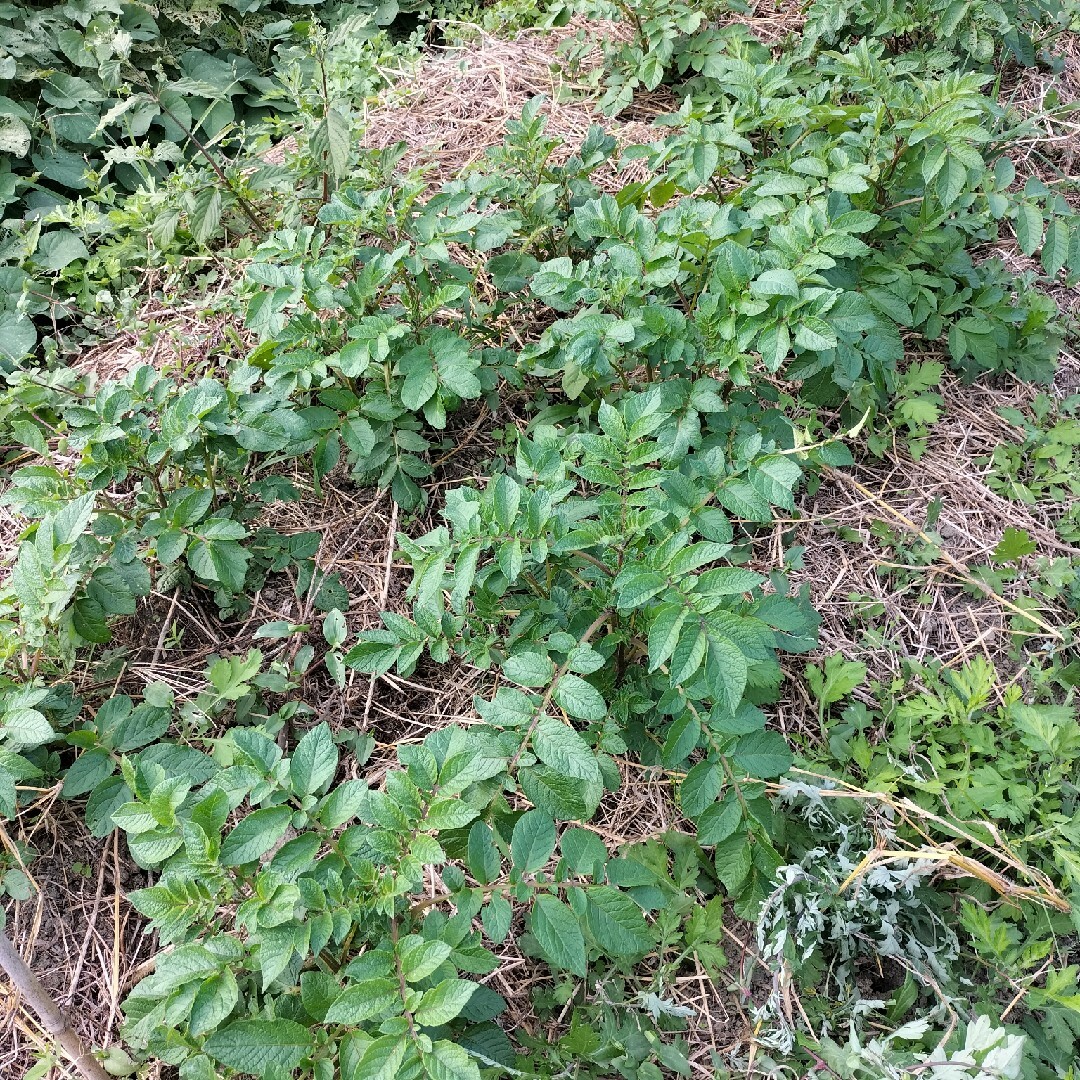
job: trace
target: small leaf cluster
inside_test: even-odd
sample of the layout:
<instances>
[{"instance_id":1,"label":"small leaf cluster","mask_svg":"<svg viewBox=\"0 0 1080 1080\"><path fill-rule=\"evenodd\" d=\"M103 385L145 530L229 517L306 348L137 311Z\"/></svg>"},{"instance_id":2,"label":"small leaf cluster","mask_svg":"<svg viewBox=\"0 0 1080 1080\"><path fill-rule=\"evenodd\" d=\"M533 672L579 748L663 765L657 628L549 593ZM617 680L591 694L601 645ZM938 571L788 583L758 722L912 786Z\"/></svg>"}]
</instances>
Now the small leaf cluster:
<instances>
[{"instance_id":1,"label":"small leaf cluster","mask_svg":"<svg viewBox=\"0 0 1080 1080\"><path fill-rule=\"evenodd\" d=\"M990 489L1011 500L1030 506L1045 504L1058 508L1057 531L1064 541L1074 543L1080 539L1080 510L1077 503L1080 487L1080 420L1077 416L1080 399L1075 395L1057 403L1046 395L1039 395L1032 404L1032 418L1012 409L1003 411L1003 416L1023 433L1022 441L1000 443L984 463L989 466L986 482Z\"/></svg>"}]
</instances>

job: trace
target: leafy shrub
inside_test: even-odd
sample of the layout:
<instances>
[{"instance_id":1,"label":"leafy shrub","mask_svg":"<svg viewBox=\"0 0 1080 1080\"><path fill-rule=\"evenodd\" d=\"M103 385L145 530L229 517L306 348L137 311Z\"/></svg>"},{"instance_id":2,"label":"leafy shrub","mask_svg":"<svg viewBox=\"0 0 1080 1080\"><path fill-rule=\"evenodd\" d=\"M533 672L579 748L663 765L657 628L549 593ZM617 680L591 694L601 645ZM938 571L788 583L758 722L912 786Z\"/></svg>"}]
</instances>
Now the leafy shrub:
<instances>
[{"instance_id":1,"label":"leafy shrub","mask_svg":"<svg viewBox=\"0 0 1080 1080\"><path fill-rule=\"evenodd\" d=\"M804 34L807 49L865 37L882 40L892 52L925 52L938 67L950 66L958 57L970 64L985 66L1005 53L1021 64L1033 66L1037 59L1039 39L1037 27L1063 15L1066 7L1056 0L1006 0L1002 4L993 0L842 0L828 3L817 0L809 6Z\"/></svg>"},{"instance_id":2,"label":"leafy shrub","mask_svg":"<svg viewBox=\"0 0 1080 1080\"><path fill-rule=\"evenodd\" d=\"M1019 191L1004 151L1012 135L971 64L908 47L902 29L771 51L743 28L704 25L708 11L677 3L625 6L635 39L605 49L605 105L621 109L636 86L683 78L681 105L650 145L630 149L641 179L604 194L595 173L616 163L616 140L596 126L561 164L535 100L508 127L507 142L440 190L398 170L403 150L359 151L354 113L375 75L351 64L357 37L382 50L366 5L333 13L338 28L258 26L286 65L276 83L234 58L229 79L172 68L122 99L95 138L144 118L143 147L95 147L111 169L141 165L146 187L108 210L129 238L90 250L78 228L104 227L103 202L65 211L71 231L41 243L57 282L87 300L130 255L130 237L152 221L159 249L194 250L244 231L226 257L246 264L235 303L260 343L241 359L226 351L209 371L158 373L147 366L99 387L64 369L9 371L0 416L15 468L5 500L28 520L0 605L9 680L0 687L0 813L27 808L31 783L58 782L99 838L121 829L132 859L155 877L130 900L169 949L124 1001L125 1037L141 1058L177 1068L181 1079L479 1078L481 1072L656 1079L692 1071L674 987L687 978L721 978L725 911L761 922L760 959L777 979L745 1068L831 1068L840 1076L987 1075L1065 1076L1076 1033L1070 915L1034 906L1056 882L1076 885L1073 765L1079 747L1070 704L997 686L988 668L922 672L922 688L892 687L880 708L842 703L867 674L859 663L831 657L806 676L829 740L821 764L988 843L1008 843L1041 883L1006 910L988 881L946 885L882 852L877 842L913 843L907 820L872 820L850 806L802 815L774 796L825 797L787 778L793 751L765 714L783 690L782 656L812 649L818 624L807 593L791 588L782 527L818 468L852 461L823 418L853 434L889 405L917 442L934 422L942 364L906 353L935 347L965 374L1049 375L1062 336L1052 302L978 253L1009 228L1046 277L1075 279L1078 228L1065 200L1035 181ZM347 593L317 567L317 535L281 536L258 521L266 503L297 496L285 474L309 469L315 491L341 465L410 511L423 505L435 450L458 413L512 400L520 423L482 479L440 493L442 524L423 533L407 515L396 544L412 573L408 608L350 640ZM292 640L273 652L211 657L201 690L183 703L155 682L141 696L81 702L56 678L154 590L204 588L226 617L274 575L291 567L307 603L300 625L273 620L256 637ZM333 681L465 664L487 673L470 719L387 749L366 731L331 732L309 699L320 662ZM590 822L620 779L621 758L672 783L683 819L659 837L609 844ZM484 983L509 939L548 970L532 996L553 1037L502 1031L503 999ZM169 112L205 92L187 130L226 142L231 156L171 170ZM20 294L2 324L16 333L35 287L30 264L6 277ZM247 164L289 129L298 148L286 165ZM286 98L297 111L248 128L248 112ZM935 999L964 1011L958 1032L941 1032ZM982 51L984 4L958 48ZM783 1006L794 985L811 1005L801 1020ZM755 543L766 531L778 546L766 565ZM1024 991L1005 1000L1002 971ZM841 880L869 865L857 891Z\"/></svg>"}]
</instances>

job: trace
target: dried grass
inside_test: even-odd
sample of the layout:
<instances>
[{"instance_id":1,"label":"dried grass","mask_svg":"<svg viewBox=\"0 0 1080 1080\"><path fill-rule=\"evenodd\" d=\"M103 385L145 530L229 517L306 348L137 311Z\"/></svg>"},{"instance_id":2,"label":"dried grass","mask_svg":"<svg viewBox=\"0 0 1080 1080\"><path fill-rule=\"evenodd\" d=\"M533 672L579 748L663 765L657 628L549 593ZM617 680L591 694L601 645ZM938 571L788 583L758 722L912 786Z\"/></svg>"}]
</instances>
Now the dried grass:
<instances>
[{"instance_id":1,"label":"dried grass","mask_svg":"<svg viewBox=\"0 0 1080 1080\"><path fill-rule=\"evenodd\" d=\"M967 385L948 375L941 389L945 401L941 420L933 428L925 455L916 463L899 444L881 461L864 460L854 469L827 473L815 494L804 499L793 540L806 548L801 568L792 575L797 583L809 585L813 602L822 617L820 647L808 660L833 653L867 664L869 677L886 685L903 674L906 662L934 660L955 668L980 655L992 661L1008 679L1023 676L1013 659L1015 602L1026 592L1024 571L996 597L972 587L963 570L990 565L990 555L1008 526L1026 531L1039 547L1022 565L1028 569L1037 556L1079 558L1080 549L1063 542L1054 532L1054 507L1027 507L1006 500L987 487L985 458L1002 442L1021 441L1022 435L998 414L1002 407L1024 408L1038 389L1011 379ZM818 739L816 712L801 679L801 663L791 665L790 695L778 706L777 721L785 730ZM921 546L917 532L903 524L898 514L924 530L931 503L941 507L933 530L940 536L942 556L928 566L901 569L913 562L904 548ZM1040 615L1053 631L1070 617L1047 603ZM1050 634L1029 626L1031 649L1053 641ZM898 548L882 541L882 529L891 530L900 541Z\"/></svg>"},{"instance_id":2,"label":"dried grass","mask_svg":"<svg viewBox=\"0 0 1080 1080\"><path fill-rule=\"evenodd\" d=\"M155 938L144 935L142 920L123 899L126 890L146 885L145 875L124 857L115 839L98 840L90 836L78 809L59 799L59 787L42 791L38 799L22 811L17 820L0 827L0 839L10 855L15 845L32 845L39 854L24 868L37 888L30 901L5 903L6 931L87 1044L100 1048L115 1042L121 1002L133 971L155 951ZM0 1076L16 1080L38 1055L48 1056L55 1050L33 1014L18 1002L5 982L0 982ZM71 1076L66 1065L52 1070L53 1077ZM161 1067L155 1064L146 1080L158 1080Z\"/></svg>"},{"instance_id":3,"label":"dried grass","mask_svg":"<svg viewBox=\"0 0 1080 1080\"><path fill-rule=\"evenodd\" d=\"M554 163L567 159L580 145L592 124L600 122L624 146L651 139L651 120L676 106L673 97L665 90L639 95L630 111L618 122L597 114L594 101L566 72L559 47L580 30L609 41L628 40L632 32L626 24L576 21L558 30L524 30L509 41L475 28L476 38L465 44L432 48L432 56L397 82L363 117L363 147L378 150L403 142L408 146L402 161L403 169L422 168L432 190L481 161L487 151L503 143L506 121L519 117L525 104L536 95L546 99L541 111L547 117L547 133L562 143L553 156ZM595 182L613 190L630 180L610 164L596 173ZM267 162L278 163L296 148L294 140L286 140L266 156ZM582 62L585 71L599 62L599 48Z\"/></svg>"},{"instance_id":4,"label":"dried grass","mask_svg":"<svg viewBox=\"0 0 1080 1080\"><path fill-rule=\"evenodd\" d=\"M1080 33L1064 31L1047 44L1047 51L1060 62L1061 71L1055 72L1039 66L1029 67L1009 66L1003 73L998 101L1016 118L1026 120L1031 132L1013 144L1011 151L1021 182L1034 174L1050 184L1058 184L1074 204L1080 207L1080 113L1062 111L1061 106L1076 105L1080 100Z\"/></svg>"}]
</instances>

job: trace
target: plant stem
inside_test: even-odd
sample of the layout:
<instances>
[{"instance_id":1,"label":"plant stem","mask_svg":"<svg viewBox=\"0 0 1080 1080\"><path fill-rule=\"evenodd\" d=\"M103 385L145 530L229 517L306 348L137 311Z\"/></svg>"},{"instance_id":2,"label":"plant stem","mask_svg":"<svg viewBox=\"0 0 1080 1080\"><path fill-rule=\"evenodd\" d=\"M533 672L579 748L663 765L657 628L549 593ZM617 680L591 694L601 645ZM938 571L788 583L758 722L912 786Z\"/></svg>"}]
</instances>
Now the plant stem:
<instances>
[{"instance_id":1,"label":"plant stem","mask_svg":"<svg viewBox=\"0 0 1080 1080\"><path fill-rule=\"evenodd\" d=\"M5 934L0 933L0 969L6 973L17 991L37 1016L45 1030L63 1050L85 1080L111 1080L101 1064L87 1051L78 1035L70 1026L66 1017Z\"/></svg>"},{"instance_id":2,"label":"plant stem","mask_svg":"<svg viewBox=\"0 0 1080 1080\"><path fill-rule=\"evenodd\" d=\"M217 177L227 190L233 193L242 211L257 231L263 234L268 233L268 227L249 200L235 189L215 158L195 135L164 103L156 92L151 89L149 93L159 107L180 129L210 165Z\"/></svg>"}]
</instances>

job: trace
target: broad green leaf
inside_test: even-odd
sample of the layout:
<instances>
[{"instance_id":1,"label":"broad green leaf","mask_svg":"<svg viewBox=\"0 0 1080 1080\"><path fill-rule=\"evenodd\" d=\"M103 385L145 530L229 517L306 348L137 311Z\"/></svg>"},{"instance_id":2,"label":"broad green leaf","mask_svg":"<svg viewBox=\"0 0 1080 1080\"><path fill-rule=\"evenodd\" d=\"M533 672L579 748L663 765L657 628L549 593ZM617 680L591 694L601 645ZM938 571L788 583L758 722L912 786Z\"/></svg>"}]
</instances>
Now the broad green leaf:
<instances>
[{"instance_id":1,"label":"broad green leaf","mask_svg":"<svg viewBox=\"0 0 1080 1080\"><path fill-rule=\"evenodd\" d=\"M714 803L723 785L723 775L719 766L710 761L700 761L691 768L680 785L679 796L683 812L689 817L695 819Z\"/></svg>"},{"instance_id":2,"label":"broad green leaf","mask_svg":"<svg viewBox=\"0 0 1080 1080\"><path fill-rule=\"evenodd\" d=\"M738 708L747 685L748 667L744 653L734 642L717 634L710 634L704 668L705 681L715 702L733 712Z\"/></svg>"},{"instance_id":3,"label":"broad green leaf","mask_svg":"<svg viewBox=\"0 0 1080 1080\"><path fill-rule=\"evenodd\" d=\"M555 848L556 842L556 832L554 823L549 816L538 810L530 810L520 817L514 827L511 842L511 852L513 863L516 869L524 873L532 873L542 868L549 860Z\"/></svg>"},{"instance_id":4,"label":"broad green leaf","mask_svg":"<svg viewBox=\"0 0 1080 1080\"><path fill-rule=\"evenodd\" d=\"M477 989L477 983L462 979L447 979L425 993L413 1017L419 1025L433 1027L445 1024L457 1017Z\"/></svg>"},{"instance_id":5,"label":"broad green leaf","mask_svg":"<svg viewBox=\"0 0 1080 1080\"><path fill-rule=\"evenodd\" d=\"M743 831L737 831L717 846L714 852L714 862L717 874L729 895L734 895L744 883L751 870L752 858L749 837Z\"/></svg>"},{"instance_id":6,"label":"broad green leaf","mask_svg":"<svg viewBox=\"0 0 1080 1080\"><path fill-rule=\"evenodd\" d=\"M962 193L967 183L967 168L950 152L945 158L944 162L934 181L934 188L943 209L950 209Z\"/></svg>"},{"instance_id":7,"label":"broad green leaf","mask_svg":"<svg viewBox=\"0 0 1080 1080\"><path fill-rule=\"evenodd\" d=\"M743 814L741 804L731 792L722 802L710 805L698 818L698 842L705 846L723 843L735 832L742 820Z\"/></svg>"},{"instance_id":8,"label":"broad green leaf","mask_svg":"<svg viewBox=\"0 0 1080 1080\"><path fill-rule=\"evenodd\" d=\"M65 798L75 798L88 793L113 774L117 766L108 750L103 747L95 747L82 753L70 766L64 778L62 793Z\"/></svg>"},{"instance_id":9,"label":"broad green leaf","mask_svg":"<svg viewBox=\"0 0 1080 1080\"><path fill-rule=\"evenodd\" d=\"M650 599L668 588L668 580L666 576L656 571L634 566L622 570L615 580L614 587L618 595L618 605L621 610L630 610L640 607Z\"/></svg>"},{"instance_id":10,"label":"broad green leaf","mask_svg":"<svg viewBox=\"0 0 1080 1080\"><path fill-rule=\"evenodd\" d=\"M260 1078L275 1070L288 1071L295 1068L314 1048L313 1035L309 1030L294 1021L279 1018L272 1020L239 1020L215 1032L206 1041L203 1048L211 1057L235 1070Z\"/></svg>"},{"instance_id":11,"label":"broad green leaf","mask_svg":"<svg viewBox=\"0 0 1080 1080\"><path fill-rule=\"evenodd\" d=\"M400 1013L404 1007L398 983L391 979L376 978L362 981L347 987L335 1000L328 1010L326 1016L326 1023L359 1024L385 1012Z\"/></svg>"},{"instance_id":12,"label":"broad green leaf","mask_svg":"<svg viewBox=\"0 0 1080 1080\"><path fill-rule=\"evenodd\" d=\"M578 719L597 721L603 720L607 713L607 706L600 692L584 679L576 675L566 673L560 677L553 693L553 700L571 716Z\"/></svg>"},{"instance_id":13,"label":"broad green leaf","mask_svg":"<svg viewBox=\"0 0 1080 1080\"><path fill-rule=\"evenodd\" d=\"M701 724L697 716L688 709L672 723L662 750L662 761L670 768L675 768L687 759L696 748L701 735Z\"/></svg>"},{"instance_id":14,"label":"broad green leaf","mask_svg":"<svg viewBox=\"0 0 1080 1080\"><path fill-rule=\"evenodd\" d=\"M790 269L782 268L777 268L764 271L751 283L750 290L755 295L765 297L786 296L799 297L799 285L794 273Z\"/></svg>"},{"instance_id":15,"label":"broad green leaf","mask_svg":"<svg viewBox=\"0 0 1080 1080\"><path fill-rule=\"evenodd\" d=\"M586 976L586 955L584 938L577 918L568 906L553 896L542 893L536 896L529 920L530 928L545 956L553 966L581 977Z\"/></svg>"},{"instance_id":16,"label":"broad green leaf","mask_svg":"<svg viewBox=\"0 0 1080 1080\"><path fill-rule=\"evenodd\" d=\"M409 982L419 982L431 975L451 955L452 946L442 941L418 939L401 950L401 965L404 976Z\"/></svg>"},{"instance_id":17,"label":"broad green leaf","mask_svg":"<svg viewBox=\"0 0 1080 1080\"><path fill-rule=\"evenodd\" d=\"M573 729L560 721L542 715L533 734L533 749L540 760L567 777L575 777L589 781L602 782L602 776L595 754L581 736Z\"/></svg>"},{"instance_id":18,"label":"broad green leaf","mask_svg":"<svg viewBox=\"0 0 1080 1080\"><path fill-rule=\"evenodd\" d=\"M228 1018L236 1006L239 996L237 981L231 970L226 967L200 985L191 1007L189 1030L192 1036L198 1036L215 1030Z\"/></svg>"},{"instance_id":19,"label":"broad green leaf","mask_svg":"<svg viewBox=\"0 0 1080 1080\"><path fill-rule=\"evenodd\" d=\"M680 604L667 604L657 610L650 625L648 637L649 672L655 671L669 659L677 646L682 628L688 614L689 609Z\"/></svg>"},{"instance_id":20,"label":"broad green leaf","mask_svg":"<svg viewBox=\"0 0 1080 1080\"><path fill-rule=\"evenodd\" d=\"M600 837L595 833L583 828L572 828L565 831L559 842L560 851L566 865L573 873L589 876L598 876L603 873L603 869L608 857L608 851Z\"/></svg>"},{"instance_id":21,"label":"broad green leaf","mask_svg":"<svg viewBox=\"0 0 1080 1080\"><path fill-rule=\"evenodd\" d=\"M1052 276L1057 274L1066 264L1069 251L1069 227L1061 217L1054 216L1048 225L1041 255L1041 263L1046 273ZM1080 222L1074 222L1073 227L1080 230Z\"/></svg>"},{"instance_id":22,"label":"broad green leaf","mask_svg":"<svg viewBox=\"0 0 1080 1080\"><path fill-rule=\"evenodd\" d=\"M292 813L288 807L278 806L256 810L248 814L225 838L221 845L220 861L223 866L240 865L256 861L276 844L284 835L292 819Z\"/></svg>"},{"instance_id":23,"label":"broad green leaf","mask_svg":"<svg viewBox=\"0 0 1080 1080\"><path fill-rule=\"evenodd\" d=\"M30 317L20 312L10 311L0 311L0 359L10 362L18 363L33 351L38 339L37 331Z\"/></svg>"},{"instance_id":24,"label":"broad green leaf","mask_svg":"<svg viewBox=\"0 0 1080 1080\"><path fill-rule=\"evenodd\" d=\"M1018 206L1015 226L1017 239L1022 252L1027 256L1032 256L1042 242L1044 221L1042 212L1038 206L1025 200Z\"/></svg>"},{"instance_id":25,"label":"broad green leaf","mask_svg":"<svg viewBox=\"0 0 1080 1080\"><path fill-rule=\"evenodd\" d=\"M496 944L501 944L508 936L513 916L513 907L503 896L494 893L481 911L481 917L484 931L490 940Z\"/></svg>"},{"instance_id":26,"label":"broad green leaf","mask_svg":"<svg viewBox=\"0 0 1080 1080\"><path fill-rule=\"evenodd\" d=\"M698 141L694 147L692 154L692 161L694 185L695 188L707 185L718 167L720 158L719 149L715 143L703 141Z\"/></svg>"},{"instance_id":27,"label":"broad green leaf","mask_svg":"<svg viewBox=\"0 0 1080 1080\"><path fill-rule=\"evenodd\" d=\"M489 884L497 878L501 870L502 862L501 855L493 840L490 826L485 821L475 821L469 833L467 853L467 864L474 878L482 884Z\"/></svg>"},{"instance_id":28,"label":"broad green leaf","mask_svg":"<svg viewBox=\"0 0 1080 1080\"><path fill-rule=\"evenodd\" d=\"M351 779L335 786L322 802L318 815L320 821L332 829L344 824L356 816L361 807L368 787L362 780Z\"/></svg>"},{"instance_id":29,"label":"broad green leaf","mask_svg":"<svg viewBox=\"0 0 1080 1080\"><path fill-rule=\"evenodd\" d=\"M428 807L423 826L424 830L434 832L461 828L473 821L480 812L458 798L436 798Z\"/></svg>"},{"instance_id":30,"label":"broad green leaf","mask_svg":"<svg viewBox=\"0 0 1080 1080\"><path fill-rule=\"evenodd\" d=\"M345 642L348 632L345 618L339 608L333 608L325 617L322 628L324 639L331 649L338 649Z\"/></svg>"},{"instance_id":31,"label":"broad green leaf","mask_svg":"<svg viewBox=\"0 0 1080 1080\"><path fill-rule=\"evenodd\" d=\"M353 1080L394 1080L405 1058L409 1045L409 1039L405 1036L390 1035L377 1039L367 1047L353 1075Z\"/></svg>"},{"instance_id":32,"label":"broad green leaf","mask_svg":"<svg viewBox=\"0 0 1080 1080\"><path fill-rule=\"evenodd\" d=\"M329 726L324 722L307 732L295 748L290 765L290 781L293 791L298 795L307 795L317 791L332 780L337 770L338 754Z\"/></svg>"},{"instance_id":33,"label":"broad green leaf","mask_svg":"<svg viewBox=\"0 0 1080 1080\"><path fill-rule=\"evenodd\" d=\"M250 555L246 549L234 540L196 540L189 545L187 552L187 561L195 574L207 581L220 583L226 591L235 594L242 591Z\"/></svg>"},{"instance_id":34,"label":"broad green leaf","mask_svg":"<svg viewBox=\"0 0 1080 1080\"><path fill-rule=\"evenodd\" d=\"M795 344L801 349L813 351L820 351L835 348L837 344L837 337L831 326L823 320L817 317L807 315L802 318L797 327L795 337Z\"/></svg>"},{"instance_id":35,"label":"broad green leaf","mask_svg":"<svg viewBox=\"0 0 1080 1080\"><path fill-rule=\"evenodd\" d=\"M16 749L37 747L52 741L56 736L46 717L36 709L20 708L4 713L0 718L0 738L6 741L9 747Z\"/></svg>"},{"instance_id":36,"label":"broad green leaf","mask_svg":"<svg viewBox=\"0 0 1080 1080\"><path fill-rule=\"evenodd\" d=\"M502 473L496 479L493 486L493 507L496 519L504 529L509 530L513 528L516 519L521 498L521 487L508 475Z\"/></svg>"},{"instance_id":37,"label":"broad green leaf","mask_svg":"<svg viewBox=\"0 0 1080 1080\"><path fill-rule=\"evenodd\" d=\"M670 667L670 676L673 684L678 685L688 682L697 674L706 655L709 643L707 635L700 625L699 620L695 618L685 628L672 655Z\"/></svg>"},{"instance_id":38,"label":"broad green leaf","mask_svg":"<svg viewBox=\"0 0 1080 1080\"><path fill-rule=\"evenodd\" d=\"M555 768L539 765L518 771L523 794L536 806L557 820L588 820L596 810L603 793L603 785L600 779L588 780L562 774Z\"/></svg>"},{"instance_id":39,"label":"broad green leaf","mask_svg":"<svg viewBox=\"0 0 1080 1080\"><path fill-rule=\"evenodd\" d=\"M481 1075L478 1063L463 1047L447 1040L439 1040L434 1043L430 1052L421 1053L421 1063L424 1075L431 1080L480 1080Z\"/></svg>"},{"instance_id":40,"label":"broad green leaf","mask_svg":"<svg viewBox=\"0 0 1080 1080\"><path fill-rule=\"evenodd\" d=\"M621 891L609 886L589 886L584 889L586 900L586 922L590 932L597 943L607 954L619 957L638 957L649 951L655 945L655 939L638 905Z\"/></svg>"},{"instance_id":41,"label":"broad green leaf","mask_svg":"<svg viewBox=\"0 0 1080 1080\"><path fill-rule=\"evenodd\" d=\"M547 687L551 682L555 673L555 665L547 655L535 650L529 650L516 653L508 657L503 665L503 672L508 679L523 686L532 687Z\"/></svg>"},{"instance_id":42,"label":"broad green leaf","mask_svg":"<svg viewBox=\"0 0 1080 1080\"><path fill-rule=\"evenodd\" d=\"M786 741L780 733L773 731L756 731L743 736L736 745L733 756L734 762L751 776L757 779L771 779L786 773L793 763L793 757Z\"/></svg>"}]
</instances>

